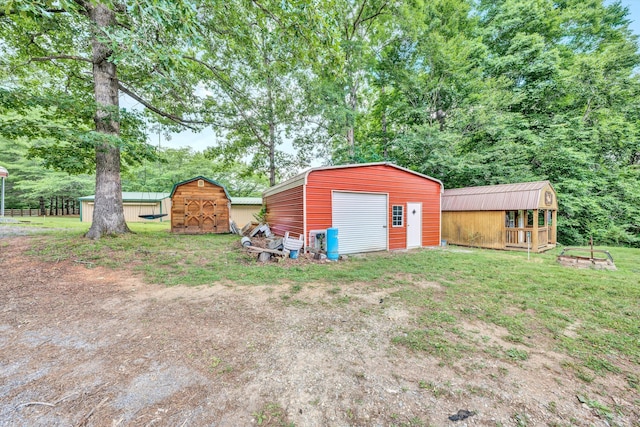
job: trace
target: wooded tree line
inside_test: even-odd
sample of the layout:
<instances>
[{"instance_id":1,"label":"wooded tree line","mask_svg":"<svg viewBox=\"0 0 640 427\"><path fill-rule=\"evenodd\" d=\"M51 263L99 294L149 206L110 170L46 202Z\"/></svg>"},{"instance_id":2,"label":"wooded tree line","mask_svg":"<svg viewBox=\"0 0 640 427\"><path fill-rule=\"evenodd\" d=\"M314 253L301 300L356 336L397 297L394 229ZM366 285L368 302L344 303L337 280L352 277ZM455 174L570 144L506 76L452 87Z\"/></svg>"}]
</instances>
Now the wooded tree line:
<instances>
[{"instance_id":1,"label":"wooded tree line","mask_svg":"<svg viewBox=\"0 0 640 427\"><path fill-rule=\"evenodd\" d=\"M227 188L231 195L238 197L259 197L264 189L268 188L268 178L263 174L257 173L243 163L229 164L209 158L205 153L197 152L187 148L180 149L162 148L155 151L152 159L146 159L141 162L125 166L122 171L122 191L159 192L170 192L174 184L201 175L219 182ZM29 151L30 143L24 139L9 141L0 138L0 164L9 170L10 175L6 182L6 207L15 209L26 208L39 209L43 198L48 212L57 205L55 198L75 199L95 193L95 177L89 174L70 175L66 172L48 169L44 165L41 159L30 157Z\"/></svg>"},{"instance_id":2,"label":"wooded tree line","mask_svg":"<svg viewBox=\"0 0 640 427\"><path fill-rule=\"evenodd\" d=\"M640 117L637 38L629 31L627 10L615 1L552 0L330 0L321 2L264 0L194 1L146 0L5 0L0 12L3 82L0 91L0 131L6 139L27 141L29 155L55 170L96 174L96 211L90 237L127 231L111 212L123 184L142 186L124 172L158 160L158 154L145 140L151 120L167 130L214 128L218 140L201 156L219 167L235 169L238 184L247 170L263 173L271 186L318 155L333 164L387 160L442 180L447 188L549 179L559 194L559 242L580 245L592 234L597 243L640 245ZM118 96L124 93L146 107L145 113L120 108ZM175 163L188 153L169 153Z\"/></svg>"}]
</instances>

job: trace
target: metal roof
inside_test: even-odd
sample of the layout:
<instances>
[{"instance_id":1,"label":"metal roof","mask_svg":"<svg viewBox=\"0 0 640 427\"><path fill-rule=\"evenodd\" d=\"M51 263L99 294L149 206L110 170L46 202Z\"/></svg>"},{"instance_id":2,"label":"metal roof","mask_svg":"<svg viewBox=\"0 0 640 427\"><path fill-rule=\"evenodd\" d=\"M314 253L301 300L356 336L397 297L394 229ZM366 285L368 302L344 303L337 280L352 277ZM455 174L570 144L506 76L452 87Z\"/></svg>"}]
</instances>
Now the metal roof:
<instances>
[{"instance_id":1,"label":"metal roof","mask_svg":"<svg viewBox=\"0 0 640 427\"><path fill-rule=\"evenodd\" d=\"M8 173L7 169L1 166L0 167L0 177L8 177Z\"/></svg>"},{"instance_id":2,"label":"metal roof","mask_svg":"<svg viewBox=\"0 0 640 427\"><path fill-rule=\"evenodd\" d=\"M156 202L170 197L170 193L160 192L122 192L122 198L123 202ZM95 195L91 195L78 198L81 201L92 201L95 199Z\"/></svg>"},{"instance_id":3,"label":"metal roof","mask_svg":"<svg viewBox=\"0 0 640 427\"><path fill-rule=\"evenodd\" d=\"M231 197L231 204L234 205L262 205L262 198L260 197Z\"/></svg>"},{"instance_id":4,"label":"metal roof","mask_svg":"<svg viewBox=\"0 0 640 427\"><path fill-rule=\"evenodd\" d=\"M123 192L122 195L123 202L157 202L170 197L170 193L158 192ZM262 205L262 198L258 197L231 197L231 205ZM96 195L91 195L78 198L81 201L94 201Z\"/></svg>"},{"instance_id":5,"label":"metal roof","mask_svg":"<svg viewBox=\"0 0 640 427\"><path fill-rule=\"evenodd\" d=\"M549 181L538 181L533 182L472 187L445 190L442 199L442 211L476 211L499 210L515 210L536 209L540 206L541 192L546 186L552 187Z\"/></svg>"},{"instance_id":6,"label":"metal roof","mask_svg":"<svg viewBox=\"0 0 640 427\"><path fill-rule=\"evenodd\" d=\"M373 163L352 164L333 166L324 166L312 168L305 171L264 191L262 196L265 197L304 184L306 184L308 175L312 172L317 171L333 169L350 168L374 166L384 165L405 171L414 175L439 183L442 189L444 189L443 183L437 179L411 170L397 165L390 162L377 162Z\"/></svg>"}]
</instances>

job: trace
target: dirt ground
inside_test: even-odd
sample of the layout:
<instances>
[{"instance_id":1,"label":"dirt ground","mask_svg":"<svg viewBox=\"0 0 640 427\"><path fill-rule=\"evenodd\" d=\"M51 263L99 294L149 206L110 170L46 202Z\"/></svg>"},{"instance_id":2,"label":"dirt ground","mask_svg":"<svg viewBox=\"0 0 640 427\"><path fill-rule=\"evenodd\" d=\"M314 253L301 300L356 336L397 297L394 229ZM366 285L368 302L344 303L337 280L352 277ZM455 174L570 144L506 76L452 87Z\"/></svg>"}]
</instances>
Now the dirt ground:
<instances>
[{"instance_id":1,"label":"dirt ground","mask_svg":"<svg viewBox=\"0 0 640 427\"><path fill-rule=\"evenodd\" d=\"M390 294L396 289L381 289L365 283L343 286L339 294L330 293L336 284L305 285L293 296L289 285L255 286L164 287L147 284L127 271L115 271L66 262L43 264L23 254L29 244L29 236L8 236L0 241L0 426L247 426L251 425L346 426L428 425L437 426L638 425L637 393L616 376L598 377L592 384L583 383L561 367L566 357L546 348L530 349L528 360L511 363L477 353L449 366L436 358L394 345L392 339L413 323L416 316ZM493 325L476 323L463 325L466 331L484 336L486 341L498 343L508 333ZM577 395L594 397L608 408L620 408L607 418ZM461 422L448 420L461 409L475 413ZM424 282L424 286L439 287L437 283Z\"/></svg>"}]
</instances>

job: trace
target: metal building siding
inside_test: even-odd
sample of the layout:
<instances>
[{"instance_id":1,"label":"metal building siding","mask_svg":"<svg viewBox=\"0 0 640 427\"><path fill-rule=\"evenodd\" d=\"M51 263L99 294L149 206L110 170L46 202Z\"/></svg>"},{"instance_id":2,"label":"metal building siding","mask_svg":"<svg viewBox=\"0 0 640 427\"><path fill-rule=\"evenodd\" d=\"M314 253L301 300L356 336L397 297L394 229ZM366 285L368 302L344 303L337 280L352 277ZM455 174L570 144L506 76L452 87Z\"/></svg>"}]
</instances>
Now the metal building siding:
<instances>
[{"instance_id":1,"label":"metal building siding","mask_svg":"<svg viewBox=\"0 0 640 427\"><path fill-rule=\"evenodd\" d=\"M406 220L402 227L391 227L391 210L393 205L403 205L406 211L406 202L421 202L423 207L422 218L422 246L436 246L440 244L440 199L441 185L437 182L388 165L381 165L361 166L311 171L308 176L306 190L306 230L323 229L332 226L331 210L332 190L358 192L385 193L389 194L388 203L388 249L406 249Z\"/></svg>"},{"instance_id":2,"label":"metal building siding","mask_svg":"<svg viewBox=\"0 0 640 427\"><path fill-rule=\"evenodd\" d=\"M126 223L137 222L170 222L171 218L171 199L167 198L160 201L136 202L123 201L123 208ZM82 207L81 209L82 213L81 220L83 222L91 223L93 219L94 204L94 200L81 200ZM139 218L140 215L161 214L167 214L167 216L151 220Z\"/></svg>"},{"instance_id":3,"label":"metal building siding","mask_svg":"<svg viewBox=\"0 0 640 427\"><path fill-rule=\"evenodd\" d=\"M303 212L304 208L303 201L304 186L300 185L271 195L265 196L264 201L267 208L267 221L275 234L283 236L286 231L301 235L304 231L304 217Z\"/></svg>"},{"instance_id":4,"label":"metal building siding","mask_svg":"<svg viewBox=\"0 0 640 427\"><path fill-rule=\"evenodd\" d=\"M254 215L259 213L261 209L261 205L241 205L231 203L230 214L231 219L235 222L238 227L242 227L249 222L255 221Z\"/></svg>"}]
</instances>

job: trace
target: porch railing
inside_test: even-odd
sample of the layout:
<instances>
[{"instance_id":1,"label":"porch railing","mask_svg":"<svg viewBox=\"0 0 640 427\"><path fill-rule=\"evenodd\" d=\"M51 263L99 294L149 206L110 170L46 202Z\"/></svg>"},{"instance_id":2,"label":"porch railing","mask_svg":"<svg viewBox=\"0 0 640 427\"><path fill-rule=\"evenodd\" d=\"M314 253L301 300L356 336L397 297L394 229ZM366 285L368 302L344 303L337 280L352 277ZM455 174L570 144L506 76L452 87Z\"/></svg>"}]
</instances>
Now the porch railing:
<instances>
[{"instance_id":1,"label":"porch railing","mask_svg":"<svg viewBox=\"0 0 640 427\"><path fill-rule=\"evenodd\" d=\"M547 246L550 240L549 238L549 234L548 227L538 228L538 240L537 238L538 247L542 247Z\"/></svg>"},{"instance_id":2,"label":"porch railing","mask_svg":"<svg viewBox=\"0 0 640 427\"><path fill-rule=\"evenodd\" d=\"M516 228L505 228L505 245L508 247L528 248L530 240L532 244L533 238L533 233L536 232L534 228L529 228L520 227ZM537 244L539 248L542 247L547 246L550 239L550 228L548 227L537 228Z\"/></svg>"}]
</instances>

